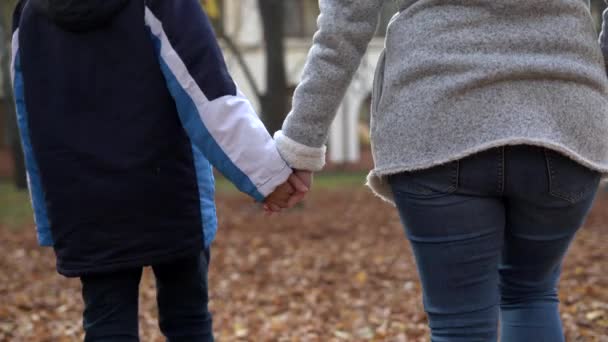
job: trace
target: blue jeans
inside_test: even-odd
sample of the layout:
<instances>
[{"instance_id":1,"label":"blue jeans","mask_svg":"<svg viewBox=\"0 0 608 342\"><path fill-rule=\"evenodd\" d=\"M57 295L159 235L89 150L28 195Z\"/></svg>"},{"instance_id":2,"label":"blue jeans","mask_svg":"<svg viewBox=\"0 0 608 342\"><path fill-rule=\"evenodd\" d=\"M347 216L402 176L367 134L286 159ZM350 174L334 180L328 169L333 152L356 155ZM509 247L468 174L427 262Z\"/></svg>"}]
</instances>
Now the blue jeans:
<instances>
[{"instance_id":1,"label":"blue jeans","mask_svg":"<svg viewBox=\"0 0 608 342\"><path fill-rule=\"evenodd\" d=\"M169 342L213 342L212 319L208 309L207 277L209 253L205 252L200 255L161 265L154 265L153 269L156 279L160 329ZM139 341L138 326L138 310L139 286L142 268L107 274L81 277L83 298L85 303L84 320L85 342L124 342Z\"/></svg>"},{"instance_id":2,"label":"blue jeans","mask_svg":"<svg viewBox=\"0 0 608 342\"><path fill-rule=\"evenodd\" d=\"M415 256L424 292L424 304L429 320L432 342L477 341L497 341L498 322L500 317L501 342L556 342L565 341L559 314L558 285L562 260L576 232L581 226L592 205L598 186L600 175L553 151L531 146L517 146L493 149L456 162L426 170L399 174L389 177L399 211Z\"/></svg>"}]
</instances>

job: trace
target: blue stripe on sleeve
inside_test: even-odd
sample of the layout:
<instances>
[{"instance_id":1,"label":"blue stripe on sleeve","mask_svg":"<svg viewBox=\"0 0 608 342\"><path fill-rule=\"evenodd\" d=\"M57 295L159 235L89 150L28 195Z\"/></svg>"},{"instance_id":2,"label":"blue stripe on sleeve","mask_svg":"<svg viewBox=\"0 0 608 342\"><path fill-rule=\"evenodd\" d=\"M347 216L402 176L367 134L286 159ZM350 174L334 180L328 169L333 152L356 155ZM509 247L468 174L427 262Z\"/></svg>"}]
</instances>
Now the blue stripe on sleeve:
<instances>
[{"instance_id":1,"label":"blue stripe on sleeve","mask_svg":"<svg viewBox=\"0 0 608 342\"><path fill-rule=\"evenodd\" d=\"M205 246L209 247L215 238L218 226L215 202L215 184L212 166L199 149L193 144L192 148L198 183L200 202L204 239Z\"/></svg>"},{"instance_id":2,"label":"blue stripe on sleeve","mask_svg":"<svg viewBox=\"0 0 608 342\"><path fill-rule=\"evenodd\" d=\"M224 152L214 139L205 126L201 119L197 108L193 100L186 91L180 84L169 66L162 58L160 52L160 47L161 41L150 32L152 38L159 57L159 62L170 92L175 100L180 118L183 126L192 142L200 151L204 153L205 157L241 190L261 202L265 198L258 190L256 186L247 175L242 172L230 159Z\"/></svg>"},{"instance_id":3,"label":"blue stripe on sleeve","mask_svg":"<svg viewBox=\"0 0 608 342\"><path fill-rule=\"evenodd\" d=\"M17 119L23 147L29 187L32 201L37 229L37 235L40 246L51 246L54 244L50 227L40 174L37 162L35 158L29 132L28 115L24 95L24 84L19 53L18 51L15 58L14 85L15 99L16 103Z\"/></svg>"}]
</instances>

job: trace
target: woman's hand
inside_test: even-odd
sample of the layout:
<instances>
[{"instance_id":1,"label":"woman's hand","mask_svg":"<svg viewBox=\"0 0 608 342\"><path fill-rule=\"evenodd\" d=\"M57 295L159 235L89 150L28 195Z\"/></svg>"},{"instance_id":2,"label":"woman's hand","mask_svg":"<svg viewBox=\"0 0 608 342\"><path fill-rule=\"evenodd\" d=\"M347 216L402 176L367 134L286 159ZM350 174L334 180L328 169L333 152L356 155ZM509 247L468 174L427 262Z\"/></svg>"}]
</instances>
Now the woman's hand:
<instances>
[{"instance_id":1,"label":"woman's hand","mask_svg":"<svg viewBox=\"0 0 608 342\"><path fill-rule=\"evenodd\" d=\"M277 188L273 193L268 196L264 202L264 210L269 214L292 208L298 203L304 199L310 188L310 185L312 181L312 175L308 176L300 171L294 171L294 172L285 183Z\"/></svg>"},{"instance_id":2,"label":"woman's hand","mask_svg":"<svg viewBox=\"0 0 608 342\"><path fill-rule=\"evenodd\" d=\"M313 179L313 173L309 171L295 170L293 176L299 180L305 186L307 190L305 192L297 191L292 195L288 201L288 208L292 208L299 203L304 200L308 193L312 187ZM293 187L297 189L296 184L290 183Z\"/></svg>"},{"instance_id":3,"label":"woman's hand","mask_svg":"<svg viewBox=\"0 0 608 342\"><path fill-rule=\"evenodd\" d=\"M304 199L309 191L312 184L313 175L312 172L306 171L294 170L294 173L290 177L287 182L276 189L272 194L268 196L264 202L264 208L265 212L271 215L280 212L284 209L288 209L292 208Z\"/></svg>"}]
</instances>

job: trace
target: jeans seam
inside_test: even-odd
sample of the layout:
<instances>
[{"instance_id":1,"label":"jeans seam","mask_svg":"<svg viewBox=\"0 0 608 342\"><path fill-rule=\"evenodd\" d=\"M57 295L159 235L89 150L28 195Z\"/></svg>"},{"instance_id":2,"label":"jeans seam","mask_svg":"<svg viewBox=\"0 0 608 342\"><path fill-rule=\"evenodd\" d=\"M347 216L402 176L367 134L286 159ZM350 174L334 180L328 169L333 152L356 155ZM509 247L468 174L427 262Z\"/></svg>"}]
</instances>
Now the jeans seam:
<instances>
[{"instance_id":1,"label":"jeans seam","mask_svg":"<svg viewBox=\"0 0 608 342\"><path fill-rule=\"evenodd\" d=\"M549 189L548 188L549 193L553 193L553 181L555 174L552 165L551 159L546 149L543 152L545 157L547 168L548 181L548 185Z\"/></svg>"},{"instance_id":2,"label":"jeans seam","mask_svg":"<svg viewBox=\"0 0 608 342\"><path fill-rule=\"evenodd\" d=\"M504 193L504 188L505 172L504 168L505 164L505 147L503 146L498 149L499 154L498 167L498 177L497 182L498 180L497 189L498 195L503 195Z\"/></svg>"},{"instance_id":3,"label":"jeans seam","mask_svg":"<svg viewBox=\"0 0 608 342\"><path fill-rule=\"evenodd\" d=\"M455 161L454 164L454 169L452 173L452 178L451 183L452 185L450 191L457 191L459 186L459 167L460 169L459 161Z\"/></svg>"}]
</instances>

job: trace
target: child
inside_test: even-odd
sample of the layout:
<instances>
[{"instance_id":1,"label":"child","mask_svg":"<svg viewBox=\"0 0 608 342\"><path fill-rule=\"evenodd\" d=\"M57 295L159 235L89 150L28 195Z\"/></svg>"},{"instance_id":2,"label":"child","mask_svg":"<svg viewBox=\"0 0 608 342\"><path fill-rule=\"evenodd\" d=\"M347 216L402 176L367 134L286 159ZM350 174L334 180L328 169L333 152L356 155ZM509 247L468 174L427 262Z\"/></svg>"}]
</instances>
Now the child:
<instances>
[{"instance_id":1,"label":"child","mask_svg":"<svg viewBox=\"0 0 608 342\"><path fill-rule=\"evenodd\" d=\"M230 77L210 24L196 0L169 1L165 0L22 0L15 11L12 72L18 115L40 245L53 247L56 253L58 273L68 277L80 277L83 287L85 341L138 341L138 286L143 266L152 265L157 281L160 328L170 341L212 341L211 317L207 309L207 275L210 245L214 238L217 225L212 164L241 190L272 208L284 208L295 190L306 191L277 152L274 143L255 113L249 101L243 97Z\"/></svg>"}]
</instances>

